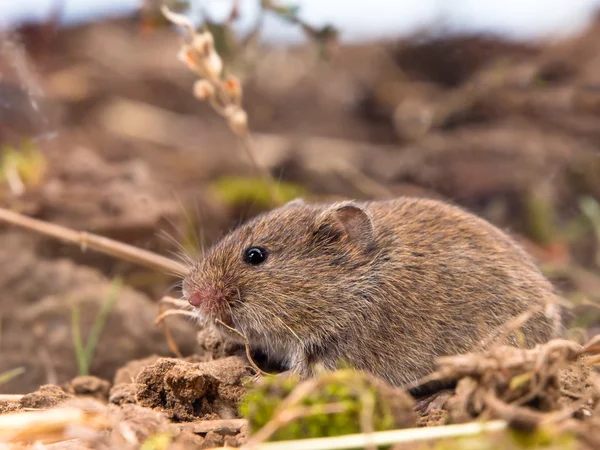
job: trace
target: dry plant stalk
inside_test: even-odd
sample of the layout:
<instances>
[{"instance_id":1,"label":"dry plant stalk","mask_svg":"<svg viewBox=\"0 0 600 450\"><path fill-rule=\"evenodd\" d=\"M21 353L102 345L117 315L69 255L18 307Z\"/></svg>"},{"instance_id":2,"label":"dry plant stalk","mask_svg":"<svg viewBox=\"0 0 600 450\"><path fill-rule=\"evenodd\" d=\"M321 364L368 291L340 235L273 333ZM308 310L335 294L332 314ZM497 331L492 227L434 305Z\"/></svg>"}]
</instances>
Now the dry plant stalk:
<instances>
[{"instance_id":1,"label":"dry plant stalk","mask_svg":"<svg viewBox=\"0 0 600 450\"><path fill-rule=\"evenodd\" d=\"M244 342L245 346L246 355L250 364L255 371L257 375L268 376L269 374L261 370L258 366L254 361L251 355L250 345L248 340L246 336L238 330L229 326L222 321L216 318L215 322L218 323L230 331L240 336Z\"/></svg>"},{"instance_id":2,"label":"dry plant stalk","mask_svg":"<svg viewBox=\"0 0 600 450\"><path fill-rule=\"evenodd\" d=\"M108 426L107 418L97 413L87 412L77 408L57 408L51 410L11 413L0 416L0 443L31 442L53 443L69 439L68 432L74 426L81 426L98 431Z\"/></svg>"},{"instance_id":3,"label":"dry plant stalk","mask_svg":"<svg viewBox=\"0 0 600 450\"><path fill-rule=\"evenodd\" d=\"M183 15L172 12L164 4L160 9L166 18L173 23L184 28L187 34L186 40L177 57L192 71L201 78L195 82L193 90L195 97L200 100L206 100L218 114L225 118L230 128L238 138L247 156L255 170L259 173L269 187L272 199L275 204L281 204L281 198L277 191L275 181L268 170L259 164L253 151L252 140L248 125L248 116L242 106L242 87L239 79L232 75L224 76L223 62L215 48L213 35L207 29L198 33L190 20Z\"/></svg>"},{"instance_id":4,"label":"dry plant stalk","mask_svg":"<svg viewBox=\"0 0 600 450\"><path fill-rule=\"evenodd\" d=\"M34 219L0 207L0 220L48 236L70 243L79 245L83 251L90 248L105 254L162 272L168 273L180 277L187 273L188 268L173 260L149 251L104 237L89 233L75 231L65 227L40 220ZM162 318L157 322L160 323L171 351L177 356L181 358L182 356L167 326L162 323Z\"/></svg>"},{"instance_id":5,"label":"dry plant stalk","mask_svg":"<svg viewBox=\"0 0 600 450\"><path fill-rule=\"evenodd\" d=\"M453 438L475 436L485 433L500 432L507 428L507 422L502 420L485 422L474 422L456 425L451 425L414 428L385 431L331 437L258 443L251 446L247 444L242 449L253 450L337 450L363 448L371 443L376 446L386 446L394 444L424 442L447 438ZM223 450L228 447L212 448L211 450Z\"/></svg>"},{"instance_id":6,"label":"dry plant stalk","mask_svg":"<svg viewBox=\"0 0 600 450\"><path fill-rule=\"evenodd\" d=\"M0 208L0 220L66 242L79 245L83 251L89 248L112 256L116 258L128 261L156 270L178 276L183 276L187 273L188 269L179 263L175 261L152 252L148 251L101 236L85 232L75 231L66 227L31 218L4 208Z\"/></svg>"},{"instance_id":7,"label":"dry plant stalk","mask_svg":"<svg viewBox=\"0 0 600 450\"><path fill-rule=\"evenodd\" d=\"M178 358L184 358L178 347L164 319L169 316L174 315L180 315L196 317L191 311L171 310L164 310L165 305L169 304L182 307L186 307L188 303L184 301L173 298L169 296L164 296L159 303L159 314L155 320L155 324L160 325L162 329L170 349Z\"/></svg>"}]
</instances>

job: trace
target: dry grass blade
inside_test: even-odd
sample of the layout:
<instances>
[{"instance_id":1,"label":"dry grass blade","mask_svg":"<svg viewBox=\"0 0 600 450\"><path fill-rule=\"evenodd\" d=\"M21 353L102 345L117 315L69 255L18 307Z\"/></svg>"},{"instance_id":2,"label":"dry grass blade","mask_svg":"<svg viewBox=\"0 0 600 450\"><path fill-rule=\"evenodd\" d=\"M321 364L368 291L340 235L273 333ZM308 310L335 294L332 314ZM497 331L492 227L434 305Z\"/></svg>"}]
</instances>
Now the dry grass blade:
<instances>
[{"instance_id":1,"label":"dry grass blade","mask_svg":"<svg viewBox=\"0 0 600 450\"><path fill-rule=\"evenodd\" d=\"M51 443L69 439L68 430L74 426L87 427L98 431L108 425L106 418L99 414L88 412L75 408L60 408L44 411L10 413L0 416L0 442L34 442Z\"/></svg>"},{"instance_id":2,"label":"dry grass blade","mask_svg":"<svg viewBox=\"0 0 600 450\"><path fill-rule=\"evenodd\" d=\"M257 365L252 358L251 354L250 345L248 340L244 334L237 330L229 326L217 318L215 321L230 331L238 335L243 339L245 346L246 355L250 364L255 371L259 375L268 376L269 374L261 370Z\"/></svg>"},{"instance_id":3,"label":"dry grass blade","mask_svg":"<svg viewBox=\"0 0 600 450\"><path fill-rule=\"evenodd\" d=\"M22 400L23 394L0 394L0 402L14 402Z\"/></svg>"},{"instance_id":4,"label":"dry grass blade","mask_svg":"<svg viewBox=\"0 0 600 450\"><path fill-rule=\"evenodd\" d=\"M178 347L169 328L164 320L167 317L173 315L181 315L195 317L197 317L189 311L173 310L164 310L165 305L169 304L179 306L186 306L187 302L181 301L168 296L164 296L159 303L159 314L155 320L155 323L160 325L162 329L170 349L178 358L184 358Z\"/></svg>"},{"instance_id":5,"label":"dry grass blade","mask_svg":"<svg viewBox=\"0 0 600 450\"><path fill-rule=\"evenodd\" d=\"M502 420L485 422L475 422L463 424L420 428L415 428L348 435L332 437L259 443L246 446L242 448L257 450L337 450L363 448L370 443L377 446L385 446L394 444L422 442L440 439L475 436L485 433L499 432L507 428L507 422ZM220 450L214 448L210 450Z\"/></svg>"},{"instance_id":6,"label":"dry grass blade","mask_svg":"<svg viewBox=\"0 0 600 450\"><path fill-rule=\"evenodd\" d=\"M70 243L77 244L84 250L90 248L100 252L156 270L183 277L187 272L187 268L180 264L170 259L148 251L100 236L84 232L78 232L62 226L31 218L4 208L0 208L0 220L9 223Z\"/></svg>"}]
</instances>

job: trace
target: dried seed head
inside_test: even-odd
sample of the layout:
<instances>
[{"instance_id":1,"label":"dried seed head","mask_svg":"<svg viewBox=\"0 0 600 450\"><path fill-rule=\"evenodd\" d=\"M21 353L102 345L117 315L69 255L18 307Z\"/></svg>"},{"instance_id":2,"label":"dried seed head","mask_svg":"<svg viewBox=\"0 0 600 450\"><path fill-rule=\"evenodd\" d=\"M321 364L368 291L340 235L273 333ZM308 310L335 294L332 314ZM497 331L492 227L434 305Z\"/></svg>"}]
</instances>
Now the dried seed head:
<instances>
[{"instance_id":1,"label":"dried seed head","mask_svg":"<svg viewBox=\"0 0 600 450\"><path fill-rule=\"evenodd\" d=\"M219 78L223 69L223 63L219 55L213 50L212 50L203 61L204 67L207 74L208 75L214 78Z\"/></svg>"},{"instance_id":2,"label":"dried seed head","mask_svg":"<svg viewBox=\"0 0 600 450\"><path fill-rule=\"evenodd\" d=\"M203 56L207 56L214 51L214 39L212 35L209 31L205 31L194 35L192 41L191 45L199 54Z\"/></svg>"},{"instance_id":3,"label":"dried seed head","mask_svg":"<svg viewBox=\"0 0 600 450\"><path fill-rule=\"evenodd\" d=\"M242 90L241 85L238 79L234 76L230 76L225 80L224 85L224 89L227 94L232 101L239 104L241 100L242 94Z\"/></svg>"},{"instance_id":4,"label":"dried seed head","mask_svg":"<svg viewBox=\"0 0 600 450\"><path fill-rule=\"evenodd\" d=\"M198 58L196 53L192 47L188 45L184 45L178 53L177 58L185 64L191 71L197 72L199 64Z\"/></svg>"},{"instance_id":5,"label":"dried seed head","mask_svg":"<svg viewBox=\"0 0 600 450\"><path fill-rule=\"evenodd\" d=\"M193 91L196 98L200 100L205 100L213 97L215 93L215 89L213 85L207 80L202 79L196 81L194 85Z\"/></svg>"},{"instance_id":6,"label":"dried seed head","mask_svg":"<svg viewBox=\"0 0 600 450\"><path fill-rule=\"evenodd\" d=\"M230 126L233 131L240 136L242 136L246 134L248 130L248 120L246 112L237 105L231 105L225 108L224 114L227 119Z\"/></svg>"}]
</instances>

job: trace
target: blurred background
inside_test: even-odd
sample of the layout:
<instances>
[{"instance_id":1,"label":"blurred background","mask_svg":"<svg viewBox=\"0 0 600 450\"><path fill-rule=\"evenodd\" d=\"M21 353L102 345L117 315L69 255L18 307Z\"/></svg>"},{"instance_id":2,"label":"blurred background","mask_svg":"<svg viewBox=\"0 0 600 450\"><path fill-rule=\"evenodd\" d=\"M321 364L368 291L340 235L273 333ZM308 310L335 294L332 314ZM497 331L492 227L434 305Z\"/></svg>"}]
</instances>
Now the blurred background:
<instances>
[{"instance_id":1,"label":"blurred background","mask_svg":"<svg viewBox=\"0 0 600 450\"><path fill-rule=\"evenodd\" d=\"M211 30L227 71L241 79L256 159L278 180L281 196L323 200L346 198L371 199L407 195L441 198L464 206L517 236L565 296L565 320L571 337L580 341L600 327L600 6L600 1L584 0L471 0L269 1L249 0L165 0L166 4ZM253 168L223 118L191 93L196 77L177 58L183 35L161 17L159 0L26 0L0 1L0 206L54 223L103 235L175 258L182 250L194 257L238 222L272 207L268 187ZM161 331L154 324L158 301L164 294L178 295L172 277L0 223L0 374L17 369L17 375L1 382L0 391L24 393L44 383L61 383L83 372L111 379L117 369L132 359L170 352ZM76 329L87 335L109 303L106 324L92 357L83 363L73 336ZM198 345L192 324L174 320L175 338L184 354L192 354ZM115 297L117 280L124 282Z\"/></svg>"}]
</instances>

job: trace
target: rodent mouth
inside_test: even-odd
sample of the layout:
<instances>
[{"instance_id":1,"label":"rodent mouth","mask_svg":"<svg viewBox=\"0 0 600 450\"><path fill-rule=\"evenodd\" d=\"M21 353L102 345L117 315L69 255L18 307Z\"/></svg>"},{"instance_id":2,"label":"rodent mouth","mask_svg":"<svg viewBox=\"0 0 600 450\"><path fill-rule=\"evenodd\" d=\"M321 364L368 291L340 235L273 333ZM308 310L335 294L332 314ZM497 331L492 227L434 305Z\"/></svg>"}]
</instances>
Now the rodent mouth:
<instances>
[{"instance_id":1,"label":"rodent mouth","mask_svg":"<svg viewBox=\"0 0 600 450\"><path fill-rule=\"evenodd\" d=\"M209 323L214 323L219 324L219 321L233 328L234 323L230 308L228 308L228 302L221 293L213 289L206 289L204 290L194 290L187 298L188 303L193 307L203 321Z\"/></svg>"}]
</instances>

